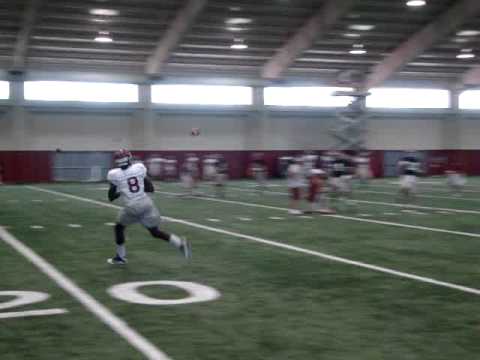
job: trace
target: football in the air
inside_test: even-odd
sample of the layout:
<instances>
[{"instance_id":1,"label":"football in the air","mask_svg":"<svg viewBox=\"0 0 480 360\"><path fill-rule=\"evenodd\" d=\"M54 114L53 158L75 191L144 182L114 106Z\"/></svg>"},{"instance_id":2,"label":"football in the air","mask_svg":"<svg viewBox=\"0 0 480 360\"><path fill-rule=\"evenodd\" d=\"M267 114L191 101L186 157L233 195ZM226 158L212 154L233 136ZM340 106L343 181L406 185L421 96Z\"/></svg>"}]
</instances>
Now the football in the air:
<instances>
[{"instance_id":1,"label":"football in the air","mask_svg":"<svg viewBox=\"0 0 480 360\"><path fill-rule=\"evenodd\" d=\"M192 128L191 131L190 135L193 136L199 136L200 134L200 129L198 128Z\"/></svg>"}]
</instances>

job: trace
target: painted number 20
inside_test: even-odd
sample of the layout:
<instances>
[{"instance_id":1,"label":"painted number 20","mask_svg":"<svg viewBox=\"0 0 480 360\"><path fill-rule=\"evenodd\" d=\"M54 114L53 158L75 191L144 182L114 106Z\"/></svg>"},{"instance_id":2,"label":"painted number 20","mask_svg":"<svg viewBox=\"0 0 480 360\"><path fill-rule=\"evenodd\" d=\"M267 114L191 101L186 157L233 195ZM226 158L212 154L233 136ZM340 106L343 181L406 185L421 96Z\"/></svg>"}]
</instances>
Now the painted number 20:
<instances>
[{"instance_id":1,"label":"painted number 20","mask_svg":"<svg viewBox=\"0 0 480 360\"><path fill-rule=\"evenodd\" d=\"M4 302L0 302L0 311L17 307L29 305L45 301L49 298L48 294L42 292L28 291L0 291L0 297L13 297L13 299ZM63 314L69 312L65 309L55 308L53 309L31 310L27 311L5 312L0 312L0 319L39 316L54 315Z\"/></svg>"}]
</instances>

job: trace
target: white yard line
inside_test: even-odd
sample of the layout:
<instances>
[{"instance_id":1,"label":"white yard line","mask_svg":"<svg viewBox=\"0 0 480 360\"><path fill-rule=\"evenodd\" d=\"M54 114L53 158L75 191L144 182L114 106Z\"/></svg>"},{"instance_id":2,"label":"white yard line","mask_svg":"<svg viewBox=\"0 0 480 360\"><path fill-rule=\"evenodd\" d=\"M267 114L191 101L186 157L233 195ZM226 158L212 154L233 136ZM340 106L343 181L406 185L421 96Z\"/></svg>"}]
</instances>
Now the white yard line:
<instances>
[{"instance_id":1,"label":"white yard line","mask_svg":"<svg viewBox=\"0 0 480 360\"><path fill-rule=\"evenodd\" d=\"M463 201L480 202L480 197L479 199L475 199L463 197L449 196L440 196L430 195L420 194L416 194L416 197L427 198L456 200ZM370 190L364 190L354 189L354 192L361 193L368 193L394 196L399 194L395 192L376 191ZM276 192L268 191L263 191L266 193L274 193ZM246 187L246 188L243 189L244 191L251 190ZM231 188L235 188L233 187L228 187Z\"/></svg>"},{"instance_id":2,"label":"white yard line","mask_svg":"<svg viewBox=\"0 0 480 360\"><path fill-rule=\"evenodd\" d=\"M0 319L21 318L27 317L50 316L57 315L66 314L69 312L65 309L57 308L56 309L36 310L27 311L11 312L1 312L0 315Z\"/></svg>"},{"instance_id":3,"label":"white yard line","mask_svg":"<svg viewBox=\"0 0 480 360\"><path fill-rule=\"evenodd\" d=\"M248 240L296 252L314 256L328 260L362 268L402 278L405 278L416 281L430 284L480 296L480 289L473 288L452 283L442 281L427 277L420 276L413 274L399 271L366 263L335 256L324 253L303 248L257 237L243 234L222 229L203 225L184 220L166 217L167 221L175 222L199 229ZM36 187L29 186L28 188L36 191L40 191L73 199L106 207L117 209L121 209L121 207L87 198L77 196ZM369 223L370 220L361 219Z\"/></svg>"},{"instance_id":4,"label":"white yard line","mask_svg":"<svg viewBox=\"0 0 480 360\"><path fill-rule=\"evenodd\" d=\"M77 285L70 279L45 260L3 228L0 228L0 239L2 240L23 256L53 281L61 288L79 302L88 310L136 349L147 358L153 360L166 360L171 359L157 348L145 338L128 325L125 321L118 317L84 290Z\"/></svg>"},{"instance_id":5,"label":"white yard line","mask_svg":"<svg viewBox=\"0 0 480 360\"><path fill-rule=\"evenodd\" d=\"M413 209L424 210L445 211L459 213L470 214L474 214L479 215L480 211L476 210L457 209L438 207L423 206L410 204L400 204L385 202L376 201L358 200L353 200L349 200L357 203L362 203L376 205L381 205L395 207L400 208ZM277 195L288 196L289 194L285 192L264 191L264 193L268 193L273 195ZM239 188L233 187L229 187L229 189L245 192L251 192L250 190Z\"/></svg>"}]
</instances>

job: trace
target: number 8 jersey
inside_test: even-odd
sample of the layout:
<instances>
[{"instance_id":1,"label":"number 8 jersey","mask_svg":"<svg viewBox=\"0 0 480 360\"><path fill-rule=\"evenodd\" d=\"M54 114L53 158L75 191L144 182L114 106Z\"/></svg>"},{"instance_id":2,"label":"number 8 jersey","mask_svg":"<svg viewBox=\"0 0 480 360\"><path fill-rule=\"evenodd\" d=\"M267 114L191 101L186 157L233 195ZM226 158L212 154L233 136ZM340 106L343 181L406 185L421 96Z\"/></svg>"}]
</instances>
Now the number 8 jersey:
<instances>
[{"instance_id":1,"label":"number 8 jersey","mask_svg":"<svg viewBox=\"0 0 480 360\"><path fill-rule=\"evenodd\" d=\"M121 194L121 198L126 206L147 197L144 187L144 181L147 175L147 168L141 163L135 163L125 169L117 168L113 169L108 172L107 179L110 183L117 187L117 191Z\"/></svg>"}]
</instances>

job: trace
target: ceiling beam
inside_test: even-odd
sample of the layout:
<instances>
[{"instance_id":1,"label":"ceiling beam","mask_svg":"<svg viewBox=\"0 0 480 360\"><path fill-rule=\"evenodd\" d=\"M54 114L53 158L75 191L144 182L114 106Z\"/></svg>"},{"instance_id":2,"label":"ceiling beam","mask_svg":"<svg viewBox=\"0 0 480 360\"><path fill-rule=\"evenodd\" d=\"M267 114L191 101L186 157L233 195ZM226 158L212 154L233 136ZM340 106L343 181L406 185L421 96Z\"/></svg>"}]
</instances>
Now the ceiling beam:
<instances>
[{"instance_id":1,"label":"ceiling beam","mask_svg":"<svg viewBox=\"0 0 480 360\"><path fill-rule=\"evenodd\" d=\"M207 4L207 0L188 0L186 4L178 13L176 17L163 37L159 40L153 53L148 59L145 68L145 73L149 75L158 75L169 58L171 52L179 43L185 33L193 23L195 19Z\"/></svg>"},{"instance_id":2,"label":"ceiling beam","mask_svg":"<svg viewBox=\"0 0 480 360\"><path fill-rule=\"evenodd\" d=\"M311 47L315 41L317 39L326 33L343 15L349 11L357 0L327 0L327 2L320 8L318 12L308 19L306 23L286 42L284 46L277 50L275 54L263 67L261 71L261 77L265 79L276 79L282 76L282 75L301 53Z\"/></svg>"},{"instance_id":3,"label":"ceiling beam","mask_svg":"<svg viewBox=\"0 0 480 360\"><path fill-rule=\"evenodd\" d=\"M14 50L13 59L12 70L17 71L23 71L25 67L27 51L33 29L37 18L38 10L41 4L41 0L30 0L27 5L24 12L23 17L22 25L20 30L18 34Z\"/></svg>"},{"instance_id":4,"label":"ceiling beam","mask_svg":"<svg viewBox=\"0 0 480 360\"><path fill-rule=\"evenodd\" d=\"M366 81L365 89L367 89L381 85L385 81L411 61L438 41L447 36L456 29L469 18L474 16L480 12L480 0L462 0L457 2L452 7L435 20L416 33L409 39L403 43L391 53L380 63L372 67Z\"/></svg>"}]
</instances>

